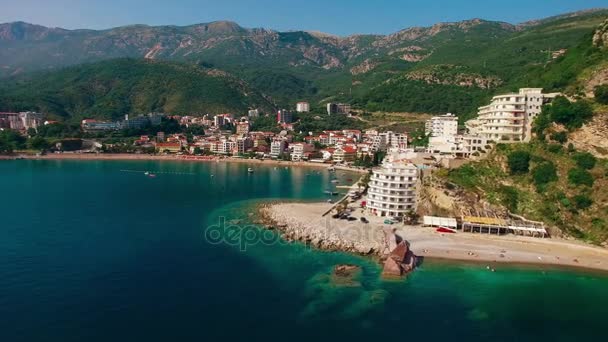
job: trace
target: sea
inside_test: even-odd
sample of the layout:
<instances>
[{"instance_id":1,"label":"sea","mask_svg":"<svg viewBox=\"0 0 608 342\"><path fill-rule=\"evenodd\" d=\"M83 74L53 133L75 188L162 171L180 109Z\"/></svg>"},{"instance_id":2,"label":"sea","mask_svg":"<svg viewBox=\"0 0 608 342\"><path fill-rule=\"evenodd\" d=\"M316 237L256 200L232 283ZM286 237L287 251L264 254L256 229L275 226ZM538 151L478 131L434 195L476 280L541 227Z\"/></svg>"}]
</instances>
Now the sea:
<instances>
[{"instance_id":1,"label":"sea","mask_svg":"<svg viewBox=\"0 0 608 342\"><path fill-rule=\"evenodd\" d=\"M376 260L343 253L317 251L300 243L288 243L275 234L254 224L258 204L276 201L326 201L331 175L324 169L255 165L253 174L247 171L248 165L237 163L198 163L155 161L102 161L17 160L0 162L0 341L326 341L374 341L387 340L444 341L578 341L605 340L608 311L608 275L600 273L531 266L497 266L496 272L487 271L486 265L427 260L405 280L383 280ZM350 282L336 282L331 270L338 264L356 264L362 269ZM344 183L358 176L339 171L336 176Z\"/></svg>"}]
</instances>

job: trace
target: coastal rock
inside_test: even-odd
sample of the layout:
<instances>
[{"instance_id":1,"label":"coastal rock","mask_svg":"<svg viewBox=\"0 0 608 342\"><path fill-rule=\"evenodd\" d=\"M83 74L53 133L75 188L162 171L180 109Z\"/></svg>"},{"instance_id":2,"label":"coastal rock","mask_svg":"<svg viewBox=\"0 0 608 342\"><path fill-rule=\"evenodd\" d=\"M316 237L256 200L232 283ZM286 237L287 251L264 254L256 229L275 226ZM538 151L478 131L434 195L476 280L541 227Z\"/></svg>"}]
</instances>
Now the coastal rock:
<instances>
[{"instance_id":1,"label":"coastal rock","mask_svg":"<svg viewBox=\"0 0 608 342\"><path fill-rule=\"evenodd\" d=\"M334 267L332 274L332 284L339 286L347 286L349 287L360 286L360 283L355 279L361 271L361 267L354 265L350 265L346 264L344 265L338 265Z\"/></svg>"}]
</instances>

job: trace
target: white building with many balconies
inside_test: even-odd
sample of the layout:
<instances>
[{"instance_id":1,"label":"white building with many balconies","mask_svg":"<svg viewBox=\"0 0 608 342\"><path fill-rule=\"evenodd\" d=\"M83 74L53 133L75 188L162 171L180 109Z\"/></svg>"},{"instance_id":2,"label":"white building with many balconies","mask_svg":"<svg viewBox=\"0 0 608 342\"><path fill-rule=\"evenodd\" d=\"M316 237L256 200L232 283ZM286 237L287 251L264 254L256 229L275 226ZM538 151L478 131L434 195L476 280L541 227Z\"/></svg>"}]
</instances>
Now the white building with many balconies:
<instances>
[{"instance_id":1,"label":"white building with many balconies","mask_svg":"<svg viewBox=\"0 0 608 342\"><path fill-rule=\"evenodd\" d=\"M384 217L404 217L408 212L416 210L417 196L417 189L419 177L419 169L409 161L405 159L400 159L399 154L393 154L385 158L380 168L374 169L369 182L368 197L366 205L367 209L374 215Z\"/></svg>"},{"instance_id":2,"label":"white building with many balconies","mask_svg":"<svg viewBox=\"0 0 608 342\"><path fill-rule=\"evenodd\" d=\"M479 107L478 118L465 122L469 133L491 140L504 143L521 142L528 142L531 138L532 124L535 118L541 113L543 105L552 101L559 93L543 94L541 88L521 88L517 94L508 94L495 96L490 105Z\"/></svg>"},{"instance_id":3,"label":"white building with many balconies","mask_svg":"<svg viewBox=\"0 0 608 342\"><path fill-rule=\"evenodd\" d=\"M458 117L450 113L447 114L433 117L425 123L425 133L433 137L455 137L458 133Z\"/></svg>"}]
</instances>

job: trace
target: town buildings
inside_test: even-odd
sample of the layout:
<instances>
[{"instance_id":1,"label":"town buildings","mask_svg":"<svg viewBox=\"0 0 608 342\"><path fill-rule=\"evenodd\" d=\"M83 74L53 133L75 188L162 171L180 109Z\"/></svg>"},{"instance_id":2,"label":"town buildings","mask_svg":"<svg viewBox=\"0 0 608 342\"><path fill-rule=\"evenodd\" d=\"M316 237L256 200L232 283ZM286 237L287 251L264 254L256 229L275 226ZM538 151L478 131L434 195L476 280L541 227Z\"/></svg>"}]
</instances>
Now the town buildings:
<instances>
[{"instance_id":1,"label":"town buildings","mask_svg":"<svg viewBox=\"0 0 608 342\"><path fill-rule=\"evenodd\" d=\"M285 109L282 109L277 112L277 122L283 124L291 124L293 119L292 112Z\"/></svg>"},{"instance_id":2,"label":"town buildings","mask_svg":"<svg viewBox=\"0 0 608 342\"><path fill-rule=\"evenodd\" d=\"M327 107L327 111L328 115L337 114L349 114L351 111L351 106L350 104L336 103L328 103L326 107Z\"/></svg>"},{"instance_id":3,"label":"town buildings","mask_svg":"<svg viewBox=\"0 0 608 342\"><path fill-rule=\"evenodd\" d=\"M425 133L431 137L450 136L456 136L458 133L458 117L450 113L443 115L434 117L427 121L425 125Z\"/></svg>"},{"instance_id":4,"label":"town buildings","mask_svg":"<svg viewBox=\"0 0 608 342\"><path fill-rule=\"evenodd\" d=\"M251 118L255 118L259 117L259 110L257 109L250 109L248 112L248 117Z\"/></svg>"},{"instance_id":5,"label":"town buildings","mask_svg":"<svg viewBox=\"0 0 608 342\"><path fill-rule=\"evenodd\" d=\"M270 156L274 158L278 158L282 156L284 152L286 146L286 142L282 139L276 139L271 142L270 151Z\"/></svg>"},{"instance_id":6,"label":"town buildings","mask_svg":"<svg viewBox=\"0 0 608 342\"><path fill-rule=\"evenodd\" d=\"M366 206L372 215L384 217L394 217L399 218L404 216L409 212L416 210L418 179L419 181L419 171L417 167L408 160L403 158L397 153L393 153L386 157L382 164L379 168L374 169L369 182L368 199Z\"/></svg>"},{"instance_id":7,"label":"town buildings","mask_svg":"<svg viewBox=\"0 0 608 342\"><path fill-rule=\"evenodd\" d=\"M314 146L304 143L293 143L295 144L290 144L289 148L290 148L291 152L290 156L292 161L301 161L307 159L308 159L306 155L313 151L314 151Z\"/></svg>"},{"instance_id":8,"label":"town buildings","mask_svg":"<svg viewBox=\"0 0 608 342\"><path fill-rule=\"evenodd\" d=\"M537 116L541 113L543 105L549 103L560 94L557 93L543 94L541 88L521 88L518 93L507 94L495 96L490 104L479 108L478 116L477 118L466 122L466 127L471 134L490 140L503 143L529 142L531 138L532 123Z\"/></svg>"},{"instance_id":9,"label":"town buildings","mask_svg":"<svg viewBox=\"0 0 608 342\"><path fill-rule=\"evenodd\" d=\"M38 127L42 126L44 121L43 118L43 114L35 112L24 112L16 113L4 112L0 112L0 128L5 128L15 130L19 130L38 129Z\"/></svg>"},{"instance_id":10,"label":"town buildings","mask_svg":"<svg viewBox=\"0 0 608 342\"><path fill-rule=\"evenodd\" d=\"M151 113L144 115L139 115L135 117L131 117L127 114L122 121L116 121L112 122L108 121L103 121L91 119L85 119L81 121L81 128L85 131L104 131L124 129L138 129L149 125L152 126L156 126L160 125L165 114L159 113Z\"/></svg>"},{"instance_id":11,"label":"town buildings","mask_svg":"<svg viewBox=\"0 0 608 342\"><path fill-rule=\"evenodd\" d=\"M180 152L182 147L181 143L177 142L167 142L163 143L157 143L156 146L156 151L160 153L176 153Z\"/></svg>"},{"instance_id":12,"label":"town buildings","mask_svg":"<svg viewBox=\"0 0 608 342\"><path fill-rule=\"evenodd\" d=\"M298 113L309 112L310 110L310 104L307 102L298 102L296 105L296 110Z\"/></svg>"},{"instance_id":13,"label":"town buildings","mask_svg":"<svg viewBox=\"0 0 608 342\"><path fill-rule=\"evenodd\" d=\"M250 129L250 125L249 121L241 121L236 124L236 134L239 135L244 135L248 134Z\"/></svg>"},{"instance_id":14,"label":"town buildings","mask_svg":"<svg viewBox=\"0 0 608 342\"><path fill-rule=\"evenodd\" d=\"M341 147L336 148L333 154L333 161L337 163L347 163L354 162L357 156L357 149L356 147L346 146L339 146Z\"/></svg>"}]
</instances>

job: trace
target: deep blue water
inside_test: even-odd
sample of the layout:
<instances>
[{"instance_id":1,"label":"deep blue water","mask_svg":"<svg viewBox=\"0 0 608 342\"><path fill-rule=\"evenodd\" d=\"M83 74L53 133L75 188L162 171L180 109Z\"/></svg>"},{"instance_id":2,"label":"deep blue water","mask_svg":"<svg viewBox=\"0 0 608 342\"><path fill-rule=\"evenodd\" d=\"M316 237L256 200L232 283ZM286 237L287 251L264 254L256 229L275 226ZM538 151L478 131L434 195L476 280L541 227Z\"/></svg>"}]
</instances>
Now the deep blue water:
<instances>
[{"instance_id":1,"label":"deep blue water","mask_svg":"<svg viewBox=\"0 0 608 342\"><path fill-rule=\"evenodd\" d=\"M0 341L198 341L259 339L300 341L345 339L367 341L387 338L414 339L430 341L449 339L476 341L561 341L602 339L608 307L608 276L537 268L502 268L493 274L481 266L428 261L406 281L386 282L379 279L379 269L373 260L343 254L314 251L295 243L254 244L242 251L238 244L212 243L205 239L208 226L218 224L221 217L240 220L240 231L262 234L257 228L245 227L258 201L277 199L321 200L330 176L310 169L289 169L257 166L254 175L247 175L247 165L157 162L1 161L0 174ZM349 262L363 266L359 287L336 287L327 276L335 264ZM156 179L123 170L158 171Z\"/></svg>"}]
</instances>

